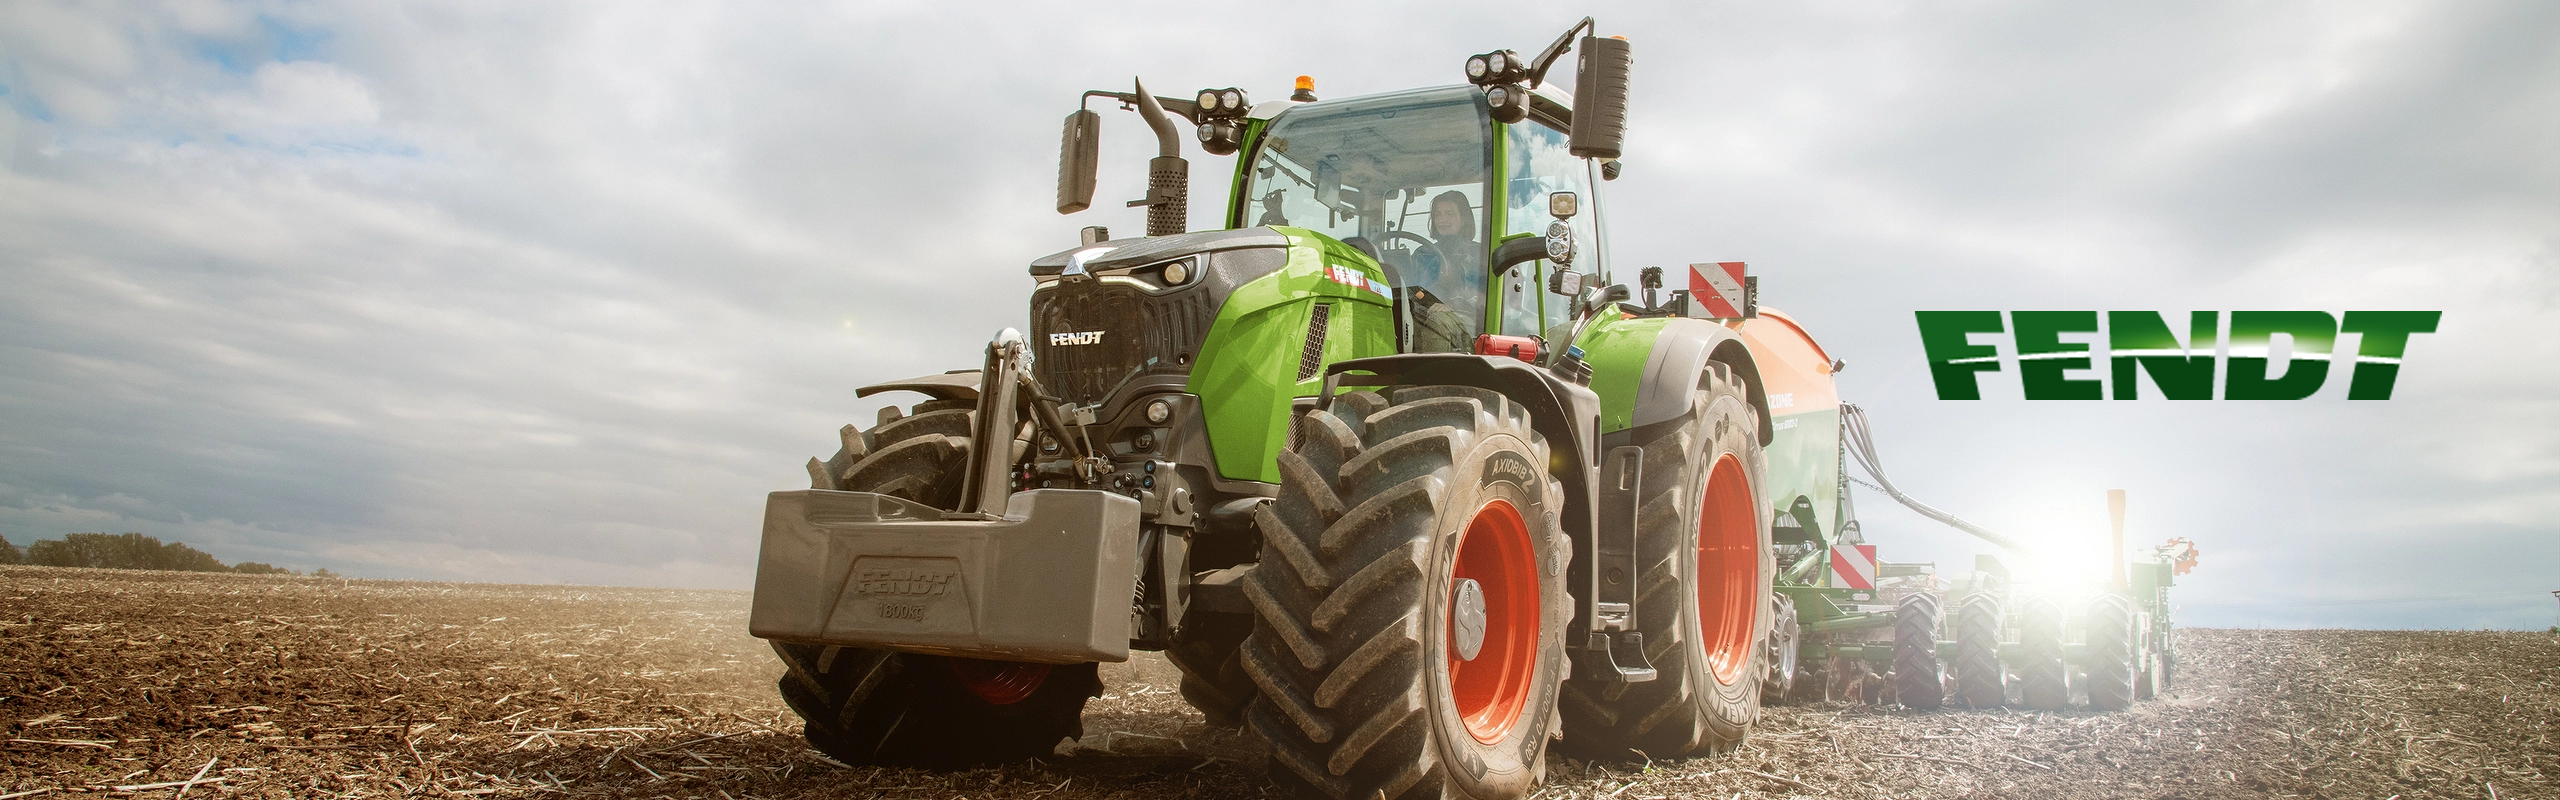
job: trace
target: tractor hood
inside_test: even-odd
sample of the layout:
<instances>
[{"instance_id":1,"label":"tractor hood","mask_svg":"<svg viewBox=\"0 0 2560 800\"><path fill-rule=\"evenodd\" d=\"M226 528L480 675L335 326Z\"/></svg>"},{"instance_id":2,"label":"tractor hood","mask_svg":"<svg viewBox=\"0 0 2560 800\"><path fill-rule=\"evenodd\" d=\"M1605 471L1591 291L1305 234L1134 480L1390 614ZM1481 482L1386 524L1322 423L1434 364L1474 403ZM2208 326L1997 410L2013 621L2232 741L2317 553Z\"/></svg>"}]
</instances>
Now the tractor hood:
<instances>
[{"instance_id":1,"label":"tractor hood","mask_svg":"<svg viewBox=\"0 0 2560 800\"><path fill-rule=\"evenodd\" d=\"M1267 227L1102 242L1034 260L1030 270L1039 283L1029 302L1035 375L1048 390L1073 404L1118 403L1139 392L1176 389L1184 384L1224 303L1238 287L1283 268L1291 239Z\"/></svg>"},{"instance_id":2,"label":"tractor hood","mask_svg":"<svg viewBox=\"0 0 2560 800\"><path fill-rule=\"evenodd\" d=\"M1202 232L1165 236L1107 241L1063 250L1034 260L1028 270L1036 277L1059 276L1078 253L1088 253L1082 265L1088 272L1095 273L1150 265L1191 254L1222 250L1262 247L1286 247L1290 242L1286 236L1268 227Z\"/></svg>"}]
</instances>

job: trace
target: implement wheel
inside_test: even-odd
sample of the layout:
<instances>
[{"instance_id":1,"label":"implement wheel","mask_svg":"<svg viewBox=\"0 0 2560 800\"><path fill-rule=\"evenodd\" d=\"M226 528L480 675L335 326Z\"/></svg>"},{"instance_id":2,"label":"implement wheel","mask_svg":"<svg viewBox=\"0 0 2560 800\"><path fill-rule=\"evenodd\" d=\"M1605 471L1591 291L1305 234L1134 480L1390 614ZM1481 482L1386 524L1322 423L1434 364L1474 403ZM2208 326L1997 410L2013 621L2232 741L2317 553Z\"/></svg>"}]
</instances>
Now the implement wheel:
<instances>
[{"instance_id":1,"label":"implement wheel","mask_svg":"<svg viewBox=\"0 0 2560 800\"><path fill-rule=\"evenodd\" d=\"M1081 737L1080 709L1102 690L1094 664L1049 665L918 655L866 648L772 643L786 670L778 685L785 702L805 720L804 734L813 747L844 764L957 767L1048 755L1060 739ZM912 416L885 409L880 424L868 432L844 431L844 447L834 458L809 464L815 488L876 492L945 508L955 507L968 454L971 411L964 401L933 401L917 405Z\"/></svg>"},{"instance_id":2,"label":"implement wheel","mask_svg":"<svg viewBox=\"0 0 2560 800\"><path fill-rule=\"evenodd\" d=\"M1764 659L1771 622L1767 607L1775 570L1762 483L1766 463L1757 437L1758 419L1741 381L1719 365L1707 372L1686 417L1637 436L1644 456L1637 521L1638 595L1635 617L1647 658L1659 677L1643 683L1613 683L1582 675L1566 686L1565 741L1575 751L1607 757L1681 758L1728 751L1741 745L1760 713Z\"/></svg>"},{"instance_id":3,"label":"implement wheel","mask_svg":"<svg viewBox=\"0 0 2560 800\"><path fill-rule=\"evenodd\" d=\"M1960 697L1970 706L1976 708L1998 707L2006 703L2007 685L2006 673L1999 659L2001 626L2004 609L1997 594L1977 593L1964 598L1959 604L1956 617L1956 645L1955 676Z\"/></svg>"},{"instance_id":4,"label":"implement wheel","mask_svg":"<svg viewBox=\"0 0 2560 800\"><path fill-rule=\"evenodd\" d=\"M1915 593L1902 597L1896 607L1892 673L1896 699L1906 707L1917 709L1934 709L1942 706L1944 698L1944 669L1937 653L1937 636L1940 614L1940 600L1933 594Z\"/></svg>"},{"instance_id":5,"label":"implement wheel","mask_svg":"<svg viewBox=\"0 0 2560 800\"><path fill-rule=\"evenodd\" d=\"M1772 593L1772 621L1763 660L1764 669L1761 687L1761 702L1763 706L1784 704L1790 696L1797 677L1801 627L1792 597L1782 593Z\"/></svg>"},{"instance_id":6,"label":"implement wheel","mask_svg":"<svg viewBox=\"0 0 2560 800\"><path fill-rule=\"evenodd\" d=\"M2095 598L2089 603L2085 617L2086 642L2084 667L2091 707L2103 711L2125 710L2131 706L2136 690L2137 673L2141 667L2135 616L2129 598L2106 593Z\"/></svg>"},{"instance_id":7,"label":"implement wheel","mask_svg":"<svg viewBox=\"0 0 2560 800\"><path fill-rule=\"evenodd\" d=\"M2020 644L2023 655L2017 667L2021 685L2021 699L2028 708L2051 711L2068 708L2070 697L2069 668L2065 661L2064 648L2065 610L2057 599L2047 596L2030 596L2025 602L2020 625Z\"/></svg>"},{"instance_id":8,"label":"implement wheel","mask_svg":"<svg viewBox=\"0 0 2560 800\"><path fill-rule=\"evenodd\" d=\"M1561 578L1571 548L1555 521L1562 504L1562 487L1547 474L1550 453L1524 408L1486 389L1435 386L1398 389L1390 399L1371 392L1349 392L1301 418L1299 443L1278 457L1283 480L1278 498L1256 513L1264 544L1259 565L1243 585L1258 619L1241 652L1242 667L1259 691L1245 717L1270 747L1272 779L1303 798L1514 798L1540 783L1563 664L1563 628L1572 611Z\"/></svg>"}]
</instances>

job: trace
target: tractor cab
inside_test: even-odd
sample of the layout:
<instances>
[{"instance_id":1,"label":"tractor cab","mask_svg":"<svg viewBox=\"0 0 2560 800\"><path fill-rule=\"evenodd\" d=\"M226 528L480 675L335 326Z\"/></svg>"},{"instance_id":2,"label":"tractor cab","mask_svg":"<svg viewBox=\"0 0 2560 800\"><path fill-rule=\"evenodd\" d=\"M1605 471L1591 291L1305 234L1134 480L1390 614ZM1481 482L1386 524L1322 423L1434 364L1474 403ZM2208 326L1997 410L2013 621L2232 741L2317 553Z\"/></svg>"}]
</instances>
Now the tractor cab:
<instances>
[{"instance_id":1,"label":"tractor cab","mask_svg":"<svg viewBox=\"0 0 2560 800\"><path fill-rule=\"evenodd\" d=\"M1472 348L1479 333L1537 337L1564 322L1568 300L1539 290L1553 266L1550 260L1500 266L1494 252L1501 243L1542 236L1553 220L1549 206L1558 192L1589 198L1597 163L1568 153L1566 107L1560 99L1536 95L1539 113L1509 123L1497 121L1485 91L1473 86L1447 86L1342 100L1290 105L1250 129L1239 163L1229 227L1296 227L1337 240L1377 260L1409 323L1406 352L1463 352ZM1596 242L1596 213L1566 219L1576 241Z\"/></svg>"}]
</instances>

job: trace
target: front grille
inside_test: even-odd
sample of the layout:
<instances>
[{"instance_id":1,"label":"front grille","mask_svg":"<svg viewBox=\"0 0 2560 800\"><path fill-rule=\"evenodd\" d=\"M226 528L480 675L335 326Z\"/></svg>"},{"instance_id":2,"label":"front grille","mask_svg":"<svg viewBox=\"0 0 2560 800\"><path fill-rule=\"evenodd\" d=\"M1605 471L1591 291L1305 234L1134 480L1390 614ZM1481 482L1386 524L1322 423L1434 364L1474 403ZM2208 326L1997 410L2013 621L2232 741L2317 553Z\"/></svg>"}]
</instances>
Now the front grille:
<instances>
[{"instance_id":1,"label":"front grille","mask_svg":"<svg viewBox=\"0 0 2560 800\"><path fill-rule=\"evenodd\" d=\"M1309 327L1302 352L1302 357L1296 381L1303 383L1313 378L1323 366L1323 348L1327 333L1331 304L1327 303L1313 306Z\"/></svg>"},{"instance_id":2,"label":"front grille","mask_svg":"<svg viewBox=\"0 0 2560 800\"><path fill-rule=\"evenodd\" d=\"M1126 383L1157 375L1186 375L1216 315L1212 294L1197 289L1153 296L1135 287L1096 281L1054 283L1035 294L1031 304L1035 376L1046 390L1071 403L1090 404L1108 400L1106 395ZM1084 336L1056 336L1052 334L1088 334Z\"/></svg>"}]
</instances>

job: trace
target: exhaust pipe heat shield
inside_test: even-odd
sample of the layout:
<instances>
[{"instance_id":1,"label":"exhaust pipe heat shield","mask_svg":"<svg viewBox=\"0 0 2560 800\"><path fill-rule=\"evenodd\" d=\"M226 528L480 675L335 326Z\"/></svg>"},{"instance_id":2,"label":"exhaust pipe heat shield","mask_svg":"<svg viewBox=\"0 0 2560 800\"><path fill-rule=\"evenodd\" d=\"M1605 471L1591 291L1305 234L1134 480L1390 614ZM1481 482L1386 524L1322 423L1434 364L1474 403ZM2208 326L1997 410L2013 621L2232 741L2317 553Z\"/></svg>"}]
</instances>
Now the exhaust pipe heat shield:
<instances>
[{"instance_id":1,"label":"exhaust pipe heat shield","mask_svg":"<svg viewBox=\"0 0 2560 800\"><path fill-rule=\"evenodd\" d=\"M754 636L795 643L879 648L906 652L1059 664L1128 659L1131 593L1137 574L1138 502L1128 497L1096 490L1043 489L1012 494L1000 520L945 520L936 508L868 492L805 490L775 492L769 496L750 622Z\"/></svg>"}]
</instances>

